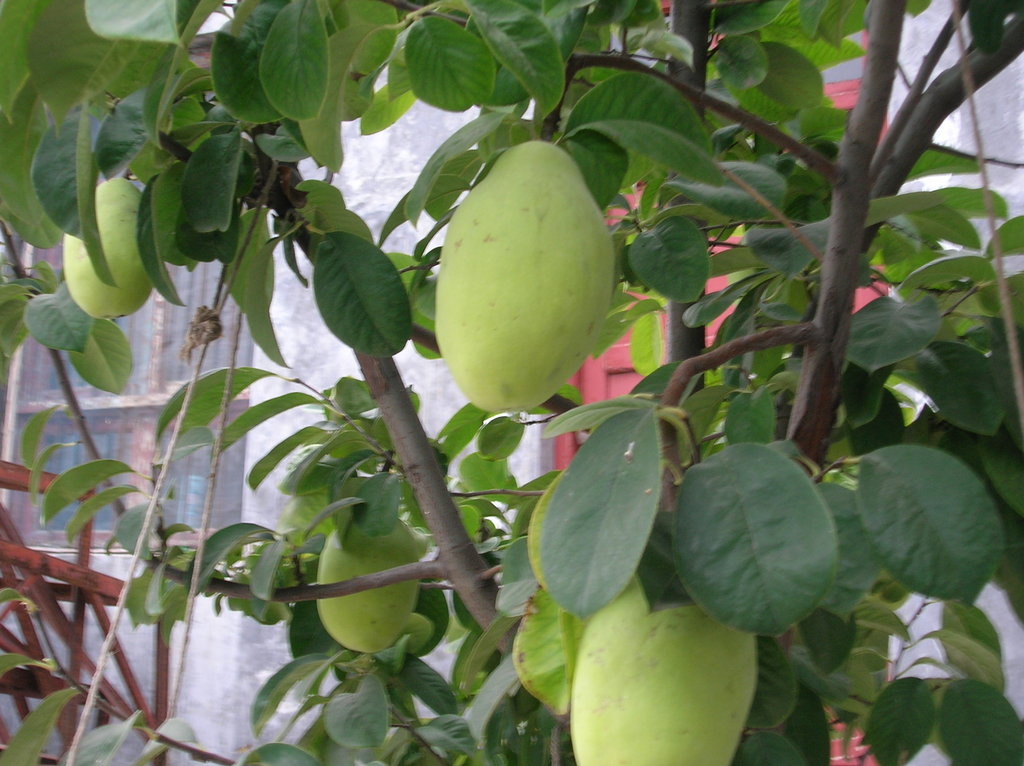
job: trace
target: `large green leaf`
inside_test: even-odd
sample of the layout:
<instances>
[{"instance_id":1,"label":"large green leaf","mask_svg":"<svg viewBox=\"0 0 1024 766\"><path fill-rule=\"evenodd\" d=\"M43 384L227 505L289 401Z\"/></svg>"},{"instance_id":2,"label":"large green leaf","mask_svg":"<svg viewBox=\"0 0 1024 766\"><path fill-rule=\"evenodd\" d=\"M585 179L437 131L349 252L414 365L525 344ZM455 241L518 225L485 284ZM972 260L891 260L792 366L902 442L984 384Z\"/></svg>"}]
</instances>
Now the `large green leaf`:
<instances>
[{"instance_id":1,"label":"large green leaf","mask_svg":"<svg viewBox=\"0 0 1024 766\"><path fill-rule=\"evenodd\" d=\"M95 154L99 169L108 179L121 173L136 156L145 144L147 139L142 112L142 107L145 94L145 90L138 90L117 103L114 109L103 121L96 138Z\"/></svg>"},{"instance_id":2,"label":"large green leaf","mask_svg":"<svg viewBox=\"0 0 1024 766\"><path fill-rule=\"evenodd\" d=\"M41 515L44 522L48 522L69 504L75 501L101 483L116 475L124 473L133 473L131 467L118 460L103 459L86 462L60 473L46 489L41 509Z\"/></svg>"},{"instance_id":3,"label":"large green leaf","mask_svg":"<svg viewBox=\"0 0 1024 766\"><path fill-rule=\"evenodd\" d=\"M837 538L831 515L806 473L778 452L764 445L735 444L689 469L678 494L675 544L677 568L689 593L715 618L740 630L776 635L811 612L831 585L837 562Z\"/></svg>"},{"instance_id":4,"label":"large green leaf","mask_svg":"<svg viewBox=\"0 0 1024 766\"><path fill-rule=\"evenodd\" d=\"M706 238L691 220L676 215L662 220L654 228L643 232L634 239L628 251L629 265L645 284L672 300L684 302L694 300L702 294L709 275L710 265Z\"/></svg>"},{"instance_id":5,"label":"large green leaf","mask_svg":"<svg viewBox=\"0 0 1024 766\"><path fill-rule=\"evenodd\" d=\"M338 694L327 703L324 709L324 727L329 737L339 744L353 748L376 747L382 744L387 734L389 723L389 713L388 702L384 686L375 675L367 675L361 681L355 692Z\"/></svg>"},{"instance_id":6,"label":"large green leaf","mask_svg":"<svg viewBox=\"0 0 1024 766\"><path fill-rule=\"evenodd\" d=\"M222 106L239 119L257 123L269 122L280 118L280 113L270 102L259 77L252 76L258 70L260 54L266 42L267 35L277 14L287 3L283 0L269 0L258 4L246 18L236 37L224 31L216 32L212 45L210 70L215 90Z\"/></svg>"},{"instance_id":7,"label":"large green leaf","mask_svg":"<svg viewBox=\"0 0 1024 766\"><path fill-rule=\"evenodd\" d=\"M5 119L0 119L0 197L14 215L37 227L47 227L54 230L53 240L58 236L37 195L32 180L31 169L37 146L47 129L47 121L43 105L31 88L24 88L13 105L4 109ZM42 247L52 246L54 241L45 239L30 243ZM8 8L5 2L0 7L0 21Z\"/></svg>"},{"instance_id":8,"label":"large green leaf","mask_svg":"<svg viewBox=\"0 0 1024 766\"><path fill-rule=\"evenodd\" d=\"M606 208L618 192L629 166L628 153L613 141L596 132L583 130L576 133L565 142L564 146L572 156L580 170L595 201L601 209Z\"/></svg>"},{"instance_id":9,"label":"large green leaf","mask_svg":"<svg viewBox=\"0 0 1024 766\"><path fill-rule=\"evenodd\" d=\"M943 418L958 427L980 434L994 434L1003 419L1003 411L993 379L991 365L986 356L967 344L938 340L916 355L918 379L922 388L935 405Z\"/></svg>"},{"instance_id":10,"label":"large green leaf","mask_svg":"<svg viewBox=\"0 0 1024 766\"><path fill-rule=\"evenodd\" d=\"M142 713L138 712L124 720L97 727L87 732L81 741L76 756L80 763L87 764L91 766L109 766L114 760L125 741L131 733Z\"/></svg>"},{"instance_id":11,"label":"large green leaf","mask_svg":"<svg viewBox=\"0 0 1024 766\"><path fill-rule=\"evenodd\" d=\"M621 592L635 572L648 539L658 504L660 475L659 444L655 414L649 410L633 410L621 413L606 421L588 438L557 485L542 527L540 545L541 567L552 596L567 611L584 617L594 613Z\"/></svg>"},{"instance_id":12,"label":"large green leaf","mask_svg":"<svg viewBox=\"0 0 1024 766\"><path fill-rule=\"evenodd\" d=\"M92 327L95 320L81 309L72 299L65 283L61 283L56 293L38 295L28 302L25 308L24 321L29 332L39 343L50 348L81 352L86 350Z\"/></svg>"},{"instance_id":13,"label":"large green leaf","mask_svg":"<svg viewBox=\"0 0 1024 766\"><path fill-rule=\"evenodd\" d=\"M264 682L254 697L250 710L250 722L253 732L258 735L277 712L278 707L288 693L297 685L324 669L329 663L328 657L321 654L308 654L293 659L280 668Z\"/></svg>"},{"instance_id":14,"label":"large green leaf","mask_svg":"<svg viewBox=\"0 0 1024 766\"><path fill-rule=\"evenodd\" d=\"M455 23L442 18L426 16L420 19L409 29L406 40L405 55L413 92L422 100L436 107L453 111L462 111L485 100L493 88L495 67L493 58L482 40Z\"/></svg>"},{"instance_id":15,"label":"large green leaf","mask_svg":"<svg viewBox=\"0 0 1024 766\"><path fill-rule=\"evenodd\" d=\"M744 236L744 244L749 245L759 260L788 277L795 276L814 259L815 255L808 248L805 241L814 246L820 254L824 251L827 243L829 222L825 220L798 227L801 237L797 237L793 232L785 228L751 228Z\"/></svg>"},{"instance_id":16,"label":"large green leaf","mask_svg":"<svg viewBox=\"0 0 1024 766\"><path fill-rule=\"evenodd\" d=\"M997 511L983 484L968 467L951 455L933 448L914 445L896 445L877 450L861 458L858 500L862 521L884 566L907 587L935 597L972 601L992 576L1002 553L1003 535Z\"/></svg>"},{"instance_id":17,"label":"large green leaf","mask_svg":"<svg viewBox=\"0 0 1024 766\"><path fill-rule=\"evenodd\" d=\"M755 692L746 724L750 728L773 728L782 723L793 711L797 697L797 679L790 661L776 638L768 636L758 636L757 641L758 677Z\"/></svg>"},{"instance_id":18,"label":"large green leaf","mask_svg":"<svg viewBox=\"0 0 1024 766\"><path fill-rule=\"evenodd\" d=\"M167 270L164 260L160 258L156 237L156 228L154 224L154 191L159 175L145 187L141 198L136 223L136 238L142 263L148 277L156 289L165 300L179 306L184 305Z\"/></svg>"},{"instance_id":19,"label":"large green leaf","mask_svg":"<svg viewBox=\"0 0 1024 766\"><path fill-rule=\"evenodd\" d=\"M40 14L29 36L27 52L29 68L33 84L50 109L59 124L72 107L103 91L134 57L138 44L131 41L112 41L99 36L90 28L87 20L85 3L80 0L50 0Z\"/></svg>"},{"instance_id":20,"label":"large green leaf","mask_svg":"<svg viewBox=\"0 0 1024 766\"><path fill-rule=\"evenodd\" d=\"M32 184L46 214L61 230L79 236L80 230L77 190L76 155L79 119L77 115L71 115L61 123L49 125L39 142L32 160L31 173Z\"/></svg>"},{"instance_id":21,"label":"large green leaf","mask_svg":"<svg viewBox=\"0 0 1024 766\"><path fill-rule=\"evenodd\" d=\"M729 36L722 39L716 48L715 65L724 83L731 89L742 90L756 86L764 80L768 71L768 58L759 41L752 36Z\"/></svg>"},{"instance_id":22,"label":"large green leaf","mask_svg":"<svg viewBox=\"0 0 1024 766\"><path fill-rule=\"evenodd\" d=\"M769 24L778 17L789 3L789 0L767 0L753 4L741 4L729 7L725 7L716 11L715 29L718 34L725 35L736 35L760 29Z\"/></svg>"},{"instance_id":23,"label":"large green leaf","mask_svg":"<svg viewBox=\"0 0 1024 766\"><path fill-rule=\"evenodd\" d=\"M275 17L267 34L259 61L259 77L269 101L284 116L297 120L316 117L327 91L328 65L328 44L326 30L317 0L297 0L285 6Z\"/></svg>"},{"instance_id":24,"label":"large green leaf","mask_svg":"<svg viewBox=\"0 0 1024 766\"><path fill-rule=\"evenodd\" d=\"M823 82L821 73L817 66L796 49L776 42L763 42L762 48L767 57L768 63L767 75L756 87L763 94L769 98L793 109L813 107L821 103L823 92Z\"/></svg>"},{"instance_id":25,"label":"large green leaf","mask_svg":"<svg viewBox=\"0 0 1024 766\"><path fill-rule=\"evenodd\" d=\"M269 316L275 279L274 250L278 240L266 240L266 227L263 223L250 240L250 246L243 255L232 293L241 310L245 313L251 336L254 341L270 360L284 367L288 366L279 347L274 325ZM247 211L243 218L247 231L252 222L244 219L252 217L253 211Z\"/></svg>"},{"instance_id":26,"label":"large green leaf","mask_svg":"<svg viewBox=\"0 0 1024 766\"><path fill-rule=\"evenodd\" d=\"M21 723L17 731L12 734L0 756L0 766L38 766L41 754L63 709L70 700L80 694L79 690L74 688L65 688L46 696Z\"/></svg>"},{"instance_id":27,"label":"large green leaf","mask_svg":"<svg viewBox=\"0 0 1024 766\"><path fill-rule=\"evenodd\" d=\"M177 4L176 0L85 0L86 15L90 26L97 34L109 39L120 39L141 40L176 44L179 40L176 20Z\"/></svg>"},{"instance_id":28,"label":"large green leaf","mask_svg":"<svg viewBox=\"0 0 1024 766\"><path fill-rule=\"evenodd\" d=\"M28 38L38 16L46 7L47 3L40 0L5 0L0 6L0 37L5 43L0 49L0 111L10 116L16 96L35 98L34 89L21 90L29 74L27 56Z\"/></svg>"},{"instance_id":29,"label":"large green leaf","mask_svg":"<svg viewBox=\"0 0 1024 766\"><path fill-rule=\"evenodd\" d=\"M225 231L230 227L234 213L234 199L242 153L240 131L232 130L227 132L211 136L194 151L186 166L181 186L183 210L192 228L199 232Z\"/></svg>"},{"instance_id":30,"label":"large green leaf","mask_svg":"<svg viewBox=\"0 0 1024 766\"><path fill-rule=\"evenodd\" d=\"M727 178L724 185L713 186L683 179L674 179L666 184L671 188L681 192L694 201L707 206L718 212L739 219L755 219L769 216L770 212L756 199L732 180ZM786 191L786 180L778 173L765 165L741 162L724 162L721 166L730 171L755 190L777 209L784 205Z\"/></svg>"},{"instance_id":31,"label":"large green leaf","mask_svg":"<svg viewBox=\"0 0 1024 766\"><path fill-rule=\"evenodd\" d=\"M407 687L411 693L432 710L440 715L451 714L458 712L458 703L449 682L428 664L417 658L407 658L398 678Z\"/></svg>"},{"instance_id":32,"label":"large green leaf","mask_svg":"<svg viewBox=\"0 0 1024 766\"><path fill-rule=\"evenodd\" d=\"M571 656L575 649L575 627L582 624L575 618L559 609L546 590L538 590L531 599L513 644L513 660L521 683L532 695L546 704L557 714L568 713L571 682Z\"/></svg>"},{"instance_id":33,"label":"large green leaf","mask_svg":"<svg viewBox=\"0 0 1024 766\"><path fill-rule=\"evenodd\" d=\"M1024 759L1024 736L1018 716L1013 707L997 690L988 685L972 679L953 681L944 691L939 712L939 733L945 750L951 755L956 766L1018 766Z\"/></svg>"},{"instance_id":34,"label":"large green leaf","mask_svg":"<svg viewBox=\"0 0 1024 766\"><path fill-rule=\"evenodd\" d=\"M194 427L207 424L220 412L228 371L224 369L215 369L201 375L197 382L189 405L184 417L181 427L183 433ZM229 400L235 397L251 384L274 373L249 367L241 367L233 370L231 376L231 390ZM158 417L156 434L158 439L170 423L180 412L184 399L187 386L182 386L167 402Z\"/></svg>"},{"instance_id":35,"label":"large green leaf","mask_svg":"<svg viewBox=\"0 0 1024 766\"><path fill-rule=\"evenodd\" d=\"M132 352L130 344L124 333L116 323L107 319L95 319L85 348L83 352L69 351L69 357L75 369L87 383L101 390L116 394L123 392L132 371Z\"/></svg>"},{"instance_id":36,"label":"large green leaf","mask_svg":"<svg viewBox=\"0 0 1024 766\"><path fill-rule=\"evenodd\" d=\"M839 545L839 562L834 583L822 601L821 605L842 615L851 611L875 582L881 568L860 519L855 492L837 484L825 483L819 485L819 492L829 507L836 525Z\"/></svg>"},{"instance_id":37,"label":"large green leaf","mask_svg":"<svg viewBox=\"0 0 1024 766\"><path fill-rule=\"evenodd\" d=\"M989 480L1002 499L1024 517L1024 457L1005 431L1002 431L993 438L982 440L979 446L982 465Z\"/></svg>"},{"instance_id":38,"label":"large green leaf","mask_svg":"<svg viewBox=\"0 0 1024 766\"><path fill-rule=\"evenodd\" d=\"M394 355L403 348L411 334L411 310L408 297L399 275L386 255L365 239L345 232L329 232L318 249L313 274L313 287L317 305L328 329L340 339L360 352L377 356Z\"/></svg>"},{"instance_id":39,"label":"large green leaf","mask_svg":"<svg viewBox=\"0 0 1024 766\"><path fill-rule=\"evenodd\" d=\"M882 766L899 766L905 763L927 743L934 723L935 709L927 683L920 678L903 678L892 682L885 687L872 707L866 730L866 741L871 744L872 753Z\"/></svg>"},{"instance_id":40,"label":"large green leaf","mask_svg":"<svg viewBox=\"0 0 1024 766\"><path fill-rule=\"evenodd\" d=\"M542 114L547 114L560 102L564 86L563 61L558 42L541 17L525 6L511 0L469 0L466 4L485 41L498 61L513 74L537 103L537 110Z\"/></svg>"},{"instance_id":41,"label":"large green leaf","mask_svg":"<svg viewBox=\"0 0 1024 766\"><path fill-rule=\"evenodd\" d=\"M920 351L928 345L938 332L941 320L938 304L929 295L915 303L907 303L884 297L870 302L853 316L847 353L848 359L869 372L902 360Z\"/></svg>"},{"instance_id":42,"label":"large green leaf","mask_svg":"<svg viewBox=\"0 0 1024 766\"><path fill-rule=\"evenodd\" d=\"M995 272L991 261L983 256L967 254L952 254L934 259L916 269L908 275L900 285L901 292L914 288L929 286L944 286L949 283L982 282L995 280Z\"/></svg>"}]
</instances>

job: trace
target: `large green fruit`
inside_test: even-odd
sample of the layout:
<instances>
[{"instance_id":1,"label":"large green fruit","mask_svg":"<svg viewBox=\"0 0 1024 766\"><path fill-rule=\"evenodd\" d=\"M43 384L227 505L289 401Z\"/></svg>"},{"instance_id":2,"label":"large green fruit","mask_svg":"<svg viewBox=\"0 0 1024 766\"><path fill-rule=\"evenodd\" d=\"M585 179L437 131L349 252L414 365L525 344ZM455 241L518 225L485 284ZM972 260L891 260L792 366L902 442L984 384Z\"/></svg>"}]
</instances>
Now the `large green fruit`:
<instances>
[{"instance_id":1,"label":"large green fruit","mask_svg":"<svg viewBox=\"0 0 1024 766\"><path fill-rule=\"evenodd\" d=\"M729 766L751 704L757 677L755 636L733 630L714 621L695 605L650 612L642 589L635 581L619 597L594 615L586 625L580 644L571 695L571 733L577 766Z\"/></svg>"},{"instance_id":2,"label":"large green fruit","mask_svg":"<svg viewBox=\"0 0 1024 766\"><path fill-rule=\"evenodd\" d=\"M408 581L350 595L318 600L317 605L321 621L330 635L346 648L361 652L377 652L392 645L401 635L416 602L419 585L417 581ZM319 562L318 579L319 583L332 583L418 561L424 552L423 541L404 523L398 522L390 535L371 537L362 532L354 522L349 525L342 542L335 531L327 537Z\"/></svg>"},{"instance_id":3,"label":"large green fruit","mask_svg":"<svg viewBox=\"0 0 1024 766\"><path fill-rule=\"evenodd\" d=\"M507 149L488 174L466 197L454 215L446 233L436 293L436 329L439 347L459 388L476 405L490 411L533 408L552 395L580 365L592 349L609 307L614 282L615 256L609 232L575 162L565 151L549 143L532 141Z\"/></svg>"},{"instance_id":4,"label":"large green fruit","mask_svg":"<svg viewBox=\"0 0 1024 766\"><path fill-rule=\"evenodd\" d=\"M131 182L123 178L114 178L101 183L96 190L96 210L99 233L107 263L117 287L102 282L93 269L83 241L70 235L64 235L63 260L64 277L73 300L87 313L95 317L111 318L133 313L145 303L150 294L152 286L143 266L136 239L136 224L141 193Z\"/></svg>"}]
</instances>

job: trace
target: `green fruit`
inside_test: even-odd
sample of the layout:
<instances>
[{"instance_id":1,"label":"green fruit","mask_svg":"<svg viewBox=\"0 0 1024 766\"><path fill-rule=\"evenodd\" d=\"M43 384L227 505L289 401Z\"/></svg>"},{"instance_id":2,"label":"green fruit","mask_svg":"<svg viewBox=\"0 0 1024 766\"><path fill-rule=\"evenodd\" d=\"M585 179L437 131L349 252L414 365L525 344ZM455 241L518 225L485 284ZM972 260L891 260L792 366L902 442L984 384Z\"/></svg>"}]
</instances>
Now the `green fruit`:
<instances>
[{"instance_id":1,"label":"green fruit","mask_svg":"<svg viewBox=\"0 0 1024 766\"><path fill-rule=\"evenodd\" d=\"M547 142L531 141L507 150L458 208L446 232L436 293L436 330L440 349L459 388L475 405L490 411L532 408L550 397L582 363L594 345L610 304L615 270L615 258L611 236L578 168L567 152Z\"/></svg>"},{"instance_id":2,"label":"green fruit","mask_svg":"<svg viewBox=\"0 0 1024 766\"><path fill-rule=\"evenodd\" d=\"M410 636L405 648L409 654L419 655L421 650L426 646L434 631L434 624L429 618L414 611L408 618L400 634Z\"/></svg>"},{"instance_id":3,"label":"green fruit","mask_svg":"<svg viewBox=\"0 0 1024 766\"><path fill-rule=\"evenodd\" d=\"M586 625L580 644L571 695L571 731L577 766L728 766L732 759L752 701L757 675L755 636L733 630L714 621L695 605L650 612L642 589L635 581L615 600L595 614Z\"/></svg>"},{"instance_id":4,"label":"green fruit","mask_svg":"<svg viewBox=\"0 0 1024 766\"><path fill-rule=\"evenodd\" d=\"M96 190L96 210L98 227L106 261L117 287L109 285L100 280L93 268L83 241L70 235L64 235L63 260L64 277L73 300L87 313L94 317L111 318L130 314L141 308L150 295L152 286L143 266L136 239L136 224L141 193L131 182L123 178L114 178L101 183Z\"/></svg>"},{"instance_id":5,"label":"green fruit","mask_svg":"<svg viewBox=\"0 0 1024 766\"><path fill-rule=\"evenodd\" d=\"M417 581L408 581L350 595L318 600L317 605L321 621L330 635L346 648L361 652L377 652L392 645L400 636L416 602L419 585ZM405 523L398 522L390 534L378 537L366 536L355 523L349 524L342 543L336 531L327 537L319 562L318 579L319 583L332 583L418 561L423 553L423 544Z\"/></svg>"}]
</instances>

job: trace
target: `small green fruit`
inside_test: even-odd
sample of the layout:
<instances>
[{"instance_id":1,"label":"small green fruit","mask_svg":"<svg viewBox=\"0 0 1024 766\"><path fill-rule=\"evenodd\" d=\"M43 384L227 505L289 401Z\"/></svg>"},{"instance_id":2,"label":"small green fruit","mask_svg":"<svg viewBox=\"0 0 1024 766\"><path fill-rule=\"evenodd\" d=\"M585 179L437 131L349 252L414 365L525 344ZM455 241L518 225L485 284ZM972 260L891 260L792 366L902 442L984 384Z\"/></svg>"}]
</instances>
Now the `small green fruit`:
<instances>
[{"instance_id":1,"label":"small green fruit","mask_svg":"<svg viewBox=\"0 0 1024 766\"><path fill-rule=\"evenodd\" d=\"M409 654L418 656L434 633L434 624L429 618L414 611L408 618L400 634L410 636L405 648Z\"/></svg>"},{"instance_id":2,"label":"small green fruit","mask_svg":"<svg viewBox=\"0 0 1024 766\"><path fill-rule=\"evenodd\" d=\"M577 766L728 766L733 758L752 701L757 675L755 637L716 623L695 605L650 612L642 589L635 581L617 598L594 615L587 624L580 643L571 696L571 733Z\"/></svg>"},{"instance_id":3,"label":"small green fruit","mask_svg":"<svg viewBox=\"0 0 1024 766\"><path fill-rule=\"evenodd\" d=\"M533 408L552 395L582 363L594 345L610 304L615 272L614 246L602 216L573 158L551 143L532 141L512 147L503 153L487 176L466 197L452 218L443 245L436 297L436 329L439 347L459 388L475 405L490 411Z\"/></svg>"},{"instance_id":4,"label":"small green fruit","mask_svg":"<svg viewBox=\"0 0 1024 766\"><path fill-rule=\"evenodd\" d=\"M317 605L321 621L329 634L346 648L361 652L376 652L391 646L400 636L415 605L419 586L417 581L408 581L350 595L318 600ZM422 541L402 522L398 522L390 534L378 537L366 536L355 523L350 523L342 541L335 531L328 536L320 557L318 579L319 583L332 583L418 561L422 553Z\"/></svg>"},{"instance_id":5,"label":"small green fruit","mask_svg":"<svg viewBox=\"0 0 1024 766\"><path fill-rule=\"evenodd\" d=\"M102 282L93 269L83 241L70 235L65 235L63 246L63 263L64 275L71 297L86 313L98 318L111 318L130 314L141 308L150 295L152 286L143 266L136 239L136 224L141 193L131 182L123 178L114 178L101 183L96 190L96 210L99 232L107 264L117 287Z\"/></svg>"}]
</instances>

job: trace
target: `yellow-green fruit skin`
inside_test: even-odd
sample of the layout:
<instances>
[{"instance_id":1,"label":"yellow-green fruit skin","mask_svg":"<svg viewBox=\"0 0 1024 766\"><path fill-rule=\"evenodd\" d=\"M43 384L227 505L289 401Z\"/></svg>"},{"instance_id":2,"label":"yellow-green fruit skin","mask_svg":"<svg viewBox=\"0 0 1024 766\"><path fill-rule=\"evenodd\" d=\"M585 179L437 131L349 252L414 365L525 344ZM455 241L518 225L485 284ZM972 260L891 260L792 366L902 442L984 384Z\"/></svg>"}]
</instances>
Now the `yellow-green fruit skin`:
<instances>
[{"instance_id":1,"label":"yellow-green fruit skin","mask_svg":"<svg viewBox=\"0 0 1024 766\"><path fill-rule=\"evenodd\" d=\"M538 405L552 395L580 365L592 349L609 308L614 281L615 259L611 236L575 162L565 151L547 142L533 141L514 146L501 155L487 176L466 197L453 216L443 244L436 298L436 332L440 349L459 388L475 405L490 411L525 409Z\"/></svg>"},{"instance_id":2,"label":"yellow-green fruit skin","mask_svg":"<svg viewBox=\"0 0 1024 766\"><path fill-rule=\"evenodd\" d=\"M587 623L580 643L571 694L571 734L577 766L730 766L753 696L757 676L755 636L733 630L714 621L695 605L650 612L641 587L634 582L619 597L594 615Z\"/></svg>"},{"instance_id":3,"label":"yellow-green fruit skin","mask_svg":"<svg viewBox=\"0 0 1024 766\"><path fill-rule=\"evenodd\" d=\"M418 581L407 581L350 595L318 600L317 605L320 619L328 633L345 648L360 652L376 652L391 646L400 636L415 606L419 585ZM342 543L336 531L328 536L319 560L318 580L321 584L332 583L418 561L423 552L423 544L404 523L399 522L390 534L378 537L366 536L355 523L350 524Z\"/></svg>"},{"instance_id":4,"label":"yellow-green fruit skin","mask_svg":"<svg viewBox=\"0 0 1024 766\"><path fill-rule=\"evenodd\" d=\"M63 263L64 275L71 297L86 313L99 318L111 318L134 313L145 303L151 292L152 286L143 266L136 239L136 224L141 193L131 182L123 178L114 178L101 183L96 190L96 210L98 227L106 261L117 287L102 282L93 269L83 241L70 235L65 235L63 245Z\"/></svg>"}]
</instances>

